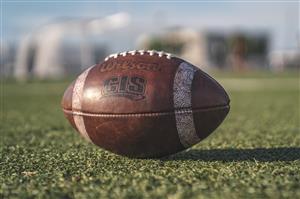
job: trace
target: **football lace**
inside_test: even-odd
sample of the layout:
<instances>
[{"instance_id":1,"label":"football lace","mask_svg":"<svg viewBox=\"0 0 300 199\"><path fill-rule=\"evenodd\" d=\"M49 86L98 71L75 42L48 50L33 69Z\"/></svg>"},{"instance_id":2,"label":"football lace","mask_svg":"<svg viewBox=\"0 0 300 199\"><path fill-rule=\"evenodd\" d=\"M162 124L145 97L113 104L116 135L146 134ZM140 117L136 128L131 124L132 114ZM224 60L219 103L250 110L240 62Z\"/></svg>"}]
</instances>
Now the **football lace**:
<instances>
[{"instance_id":1,"label":"football lace","mask_svg":"<svg viewBox=\"0 0 300 199\"><path fill-rule=\"evenodd\" d=\"M124 51L126 52L112 54L108 56L104 59L106 61L111 58L117 58L119 56L124 56L124 57L128 55L140 55L149 54L151 56L157 55L159 57L163 57L163 56L167 58L168 59L172 59L170 58L175 57L169 53L163 52L164 51L147 50L134 50L132 51Z\"/></svg>"}]
</instances>

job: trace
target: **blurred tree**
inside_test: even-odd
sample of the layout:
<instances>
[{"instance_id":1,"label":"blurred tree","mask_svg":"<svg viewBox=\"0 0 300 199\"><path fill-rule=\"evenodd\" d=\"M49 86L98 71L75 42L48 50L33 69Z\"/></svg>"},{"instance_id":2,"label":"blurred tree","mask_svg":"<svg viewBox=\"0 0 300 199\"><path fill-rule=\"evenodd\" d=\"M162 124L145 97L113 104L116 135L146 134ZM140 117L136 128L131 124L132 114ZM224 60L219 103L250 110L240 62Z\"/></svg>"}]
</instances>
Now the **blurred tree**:
<instances>
[{"instance_id":1,"label":"blurred tree","mask_svg":"<svg viewBox=\"0 0 300 199\"><path fill-rule=\"evenodd\" d=\"M248 43L249 43L245 35L241 34L236 34L232 36L229 41L230 43L231 58L232 66L235 71L243 71L247 69L246 60L248 53Z\"/></svg>"}]
</instances>

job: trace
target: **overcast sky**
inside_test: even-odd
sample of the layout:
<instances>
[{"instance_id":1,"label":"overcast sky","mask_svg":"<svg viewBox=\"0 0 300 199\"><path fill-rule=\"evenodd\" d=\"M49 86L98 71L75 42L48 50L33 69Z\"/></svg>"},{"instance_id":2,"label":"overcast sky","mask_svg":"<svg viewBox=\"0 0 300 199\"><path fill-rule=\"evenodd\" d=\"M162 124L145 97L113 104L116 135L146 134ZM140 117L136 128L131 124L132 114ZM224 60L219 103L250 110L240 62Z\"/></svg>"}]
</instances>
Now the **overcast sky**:
<instances>
[{"instance_id":1,"label":"overcast sky","mask_svg":"<svg viewBox=\"0 0 300 199\"><path fill-rule=\"evenodd\" d=\"M78 18L89 18L102 17L120 12L127 12L131 17L131 23L128 28L121 29L115 34L106 34L102 36L116 47L121 49L134 47L134 41L139 34L146 33L153 33L158 32L167 27L176 26L190 27L199 30L211 29L226 30L242 29L250 31L254 31L259 30L268 31L272 37L272 50L295 49L299 47L299 2L266 2L262 3L257 1L247 2L206 2L142 2L138 3L130 2L125 3L97 2L46 2L20 2L6 1L2 3L2 30L4 41L18 41L23 36L45 24L49 23L63 17Z\"/></svg>"}]
</instances>

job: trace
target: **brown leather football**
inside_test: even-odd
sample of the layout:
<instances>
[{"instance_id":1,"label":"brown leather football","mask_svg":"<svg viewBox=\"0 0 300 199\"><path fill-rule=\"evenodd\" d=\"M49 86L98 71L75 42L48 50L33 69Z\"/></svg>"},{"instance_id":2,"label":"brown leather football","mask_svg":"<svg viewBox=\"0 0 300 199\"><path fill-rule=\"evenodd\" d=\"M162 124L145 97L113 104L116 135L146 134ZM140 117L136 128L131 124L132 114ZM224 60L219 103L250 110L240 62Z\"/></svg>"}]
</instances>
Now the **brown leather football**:
<instances>
[{"instance_id":1,"label":"brown leather football","mask_svg":"<svg viewBox=\"0 0 300 199\"><path fill-rule=\"evenodd\" d=\"M76 130L87 140L101 147L114 153L131 157L145 158L166 156L183 150L201 141L216 129L221 123L229 111L229 98L224 89L212 78L198 68L187 62L168 53L153 51L132 51L111 55L103 62L86 69L66 90L61 103L65 116Z\"/></svg>"}]
</instances>

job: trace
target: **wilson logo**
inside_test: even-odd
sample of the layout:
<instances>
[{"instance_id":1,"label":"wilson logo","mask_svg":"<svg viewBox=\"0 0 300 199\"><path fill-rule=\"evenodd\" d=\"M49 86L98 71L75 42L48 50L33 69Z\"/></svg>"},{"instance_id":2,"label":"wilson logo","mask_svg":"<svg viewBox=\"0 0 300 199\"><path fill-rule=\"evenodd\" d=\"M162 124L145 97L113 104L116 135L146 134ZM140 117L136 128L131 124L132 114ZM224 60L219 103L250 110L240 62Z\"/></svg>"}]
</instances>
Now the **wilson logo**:
<instances>
[{"instance_id":1,"label":"wilson logo","mask_svg":"<svg viewBox=\"0 0 300 199\"><path fill-rule=\"evenodd\" d=\"M106 62L101 65L100 72L108 72L116 70L142 70L146 71L159 72L162 70L161 66L156 63L146 63L140 62L122 61L113 61L111 62Z\"/></svg>"},{"instance_id":2,"label":"wilson logo","mask_svg":"<svg viewBox=\"0 0 300 199\"><path fill-rule=\"evenodd\" d=\"M112 77L104 81L104 86L102 92L102 96L104 97L108 97L112 96L117 97L123 97L128 98L132 100L140 100L145 98L145 94L144 96L146 85L146 80L140 77L134 76L120 76L118 77Z\"/></svg>"}]
</instances>

